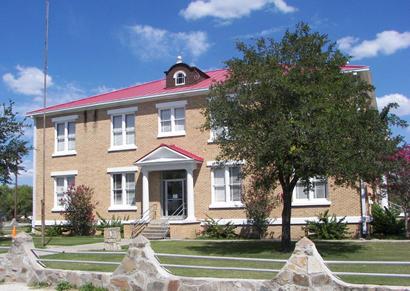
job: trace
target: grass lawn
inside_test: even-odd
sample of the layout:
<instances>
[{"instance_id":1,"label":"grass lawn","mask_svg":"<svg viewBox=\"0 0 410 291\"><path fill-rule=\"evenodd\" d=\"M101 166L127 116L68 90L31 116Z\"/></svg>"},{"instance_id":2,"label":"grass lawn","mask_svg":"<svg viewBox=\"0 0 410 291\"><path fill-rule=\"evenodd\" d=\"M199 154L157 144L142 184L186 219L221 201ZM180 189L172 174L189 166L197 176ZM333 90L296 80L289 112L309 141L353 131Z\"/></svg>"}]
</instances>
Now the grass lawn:
<instances>
[{"instance_id":1,"label":"grass lawn","mask_svg":"<svg viewBox=\"0 0 410 291\"><path fill-rule=\"evenodd\" d=\"M279 252L280 242L262 241L201 241L151 241L154 252L212 256L225 256L278 259L288 259L291 253L283 253ZM325 260L369 260L410 261L410 243L406 242L317 242L316 246ZM176 264L236 267L279 269L284 265L280 263L250 262L242 262L223 260L215 260L160 257L161 264ZM230 271L172 268L168 270L176 275L187 276L242 278L264 279L270 279L274 277L275 273L256 272ZM410 266L362 265L338 265L334 264L329 266L332 271L398 273L410 274ZM361 276L340 276L343 280L353 283L383 284L396 285L410 285L410 279ZM123 255L102 254L89 255L75 254L60 254L44 256L45 258L107 261L120 262ZM51 268L103 271L108 272L115 270L116 265L95 265L87 264L50 262L46 265Z\"/></svg>"}]
</instances>

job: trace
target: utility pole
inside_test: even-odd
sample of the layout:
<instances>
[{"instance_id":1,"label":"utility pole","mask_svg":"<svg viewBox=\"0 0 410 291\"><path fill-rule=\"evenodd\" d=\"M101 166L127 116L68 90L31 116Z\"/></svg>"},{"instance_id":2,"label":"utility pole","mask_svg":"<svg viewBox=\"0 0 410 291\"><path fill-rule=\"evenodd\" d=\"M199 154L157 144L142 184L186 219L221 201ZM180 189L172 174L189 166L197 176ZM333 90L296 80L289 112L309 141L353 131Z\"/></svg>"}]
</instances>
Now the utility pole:
<instances>
[{"instance_id":1,"label":"utility pole","mask_svg":"<svg viewBox=\"0 0 410 291\"><path fill-rule=\"evenodd\" d=\"M43 76L44 80L43 97L43 119L42 142L42 189L41 212L41 230L42 246L45 247L45 186L46 178L45 180L46 173L45 168L46 170L45 164L46 160L45 158L46 130L46 115L45 110L47 103L47 85L48 63L48 35L49 13L49 0L45 0L45 27L44 50L44 69Z\"/></svg>"},{"instance_id":2,"label":"utility pole","mask_svg":"<svg viewBox=\"0 0 410 291\"><path fill-rule=\"evenodd\" d=\"M16 160L16 169L14 175L15 173L15 184L14 201L14 218L17 222L17 203L18 187L18 160Z\"/></svg>"}]
</instances>

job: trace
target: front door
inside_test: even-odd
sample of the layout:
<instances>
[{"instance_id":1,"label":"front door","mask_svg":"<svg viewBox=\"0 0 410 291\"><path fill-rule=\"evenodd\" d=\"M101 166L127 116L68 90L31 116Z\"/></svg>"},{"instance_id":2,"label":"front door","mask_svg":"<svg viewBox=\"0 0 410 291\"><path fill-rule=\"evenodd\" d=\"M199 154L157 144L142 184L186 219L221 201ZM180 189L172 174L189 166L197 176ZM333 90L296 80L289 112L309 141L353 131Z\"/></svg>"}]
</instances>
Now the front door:
<instances>
[{"instance_id":1,"label":"front door","mask_svg":"<svg viewBox=\"0 0 410 291\"><path fill-rule=\"evenodd\" d=\"M184 205L185 197L185 179L169 179L164 181L165 207L165 216L180 217L185 215L185 209Z\"/></svg>"}]
</instances>

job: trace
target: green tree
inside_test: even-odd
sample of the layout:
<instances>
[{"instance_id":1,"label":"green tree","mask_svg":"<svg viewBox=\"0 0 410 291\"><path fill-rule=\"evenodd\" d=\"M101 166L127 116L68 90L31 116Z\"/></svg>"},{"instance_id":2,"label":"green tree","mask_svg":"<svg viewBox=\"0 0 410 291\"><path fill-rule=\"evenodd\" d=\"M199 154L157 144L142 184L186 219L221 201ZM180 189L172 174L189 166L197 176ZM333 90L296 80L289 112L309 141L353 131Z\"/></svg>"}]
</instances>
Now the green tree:
<instances>
[{"instance_id":1,"label":"green tree","mask_svg":"<svg viewBox=\"0 0 410 291\"><path fill-rule=\"evenodd\" d=\"M402 121L393 117L385 109L383 117L373 105L374 101L371 95L373 87L354 74L341 73L341 67L349 61L349 57L343 55L329 39L327 35L311 31L308 25L300 22L294 32L286 31L282 39L278 41L261 38L254 44L236 43L241 56L226 61L229 76L225 81L215 84L211 89L209 101L204 111L205 120L204 129L219 129L220 133L216 140L220 148L219 160L246 160L243 170L244 175L254 174L261 177L267 188L274 188L280 185L282 189L283 208L282 213L282 249L287 252L291 246L290 226L292 193L299 179L309 184L309 178L317 176L333 177L337 183L355 186L359 180L372 181L383 173L385 164L380 162L381 158L390 155L402 137L392 137L389 123L404 125Z\"/></svg>"},{"instance_id":2,"label":"green tree","mask_svg":"<svg viewBox=\"0 0 410 291\"><path fill-rule=\"evenodd\" d=\"M0 110L0 184L10 184L12 174L16 173L18 166L18 171L23 169L21 166L23 157L28 153L29 149L28 142L23 138L24 130L28 125L26 124L25 119L20 119L15 111L13 111L13 102L10 101L9 104L3 104Z\"/></svg>"},{"instance_id":3,"label":"green tree","mask_svg":"<svg viewBox=\"0 0 410 291\"><path fill-rule=\"evenodd\" d=\"M27 185L22 185L18 187L17 200L17 218L22 216L29 217L32 213L32 187ZM8 220L12 218L14 213L14 195L15 191L14 187L10 187L6 185L2 185L0 188L0 197L1 195L0 204L0 212L5 215Z\"/></svg>"}]
</instances>

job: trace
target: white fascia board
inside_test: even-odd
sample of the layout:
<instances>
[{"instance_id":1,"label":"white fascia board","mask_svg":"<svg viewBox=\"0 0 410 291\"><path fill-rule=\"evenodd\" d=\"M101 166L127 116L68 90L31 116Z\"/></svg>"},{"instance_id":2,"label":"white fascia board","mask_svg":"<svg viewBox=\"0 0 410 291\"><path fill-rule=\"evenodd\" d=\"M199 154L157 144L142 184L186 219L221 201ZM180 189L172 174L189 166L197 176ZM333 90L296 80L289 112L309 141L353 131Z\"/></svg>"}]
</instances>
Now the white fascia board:
<instances>
[{"instance_id":1,"label":"white fascia board","mask_svg":"<svg viewBox=\"0 0 410 291\"><path fill-rule=\"evenodd\" d=\"M60 122L73 121L79 118L79 116L77 115L70 115L68 116L64 116L52 118L52 122L54 123L56 122Z\"/></svg>"},{"instance_id":2,"label":"white fascia board","mask_svg":"<svg viewBox=\"0 0 410 291\"><path fill-rule=\"evenodd\" d=\"M186 100L178 100L180 101L176 101L160 103L156 104L156 108L159 109L164 108L181 107L186 106L187 102Z\"/></svg>"},{"instance_id":3,"label":"white fascia board","mask_svg":"<svg viewBox=\"0 0 410 291\"><path fill-rule=\"evenodd\" d=\"M107 114L110 115L120 114L133 113L139 110L137 106L132 106L134 107L121 108L117 109L107 110Z\"/></svg>"},{"instance_id":4,"label":"white fascia board","mask_svg":"<svg viewBox=\"0 0 410 291\"><path fill-rule=\"evenodd\" d=\"M69 176L78 175L78 171L76 170L69 170L67 171L57 171L51 172L51 177L62 176Z\"/></svg>"},{"instance_id":5,"label":"white fascia board","mask_svg":"<svg viewBox=\"0 0 410 291\"><path fill-rule=\"evenodd\" d=\"M138 167L136 166L130 166L126 167L119 167L107 168L107 173L119 173L130 172L134 172L138 171Z\"/></svg>"},{"instance_id":6,"label":"white fascia board","mask_svg":"<svg viewBox=\"0 0 410 291\"><path fill-rule=\"evenodd\" d=\"M198 89L176 92L150 95L139 97L132 97L120 100L111 101L107 102L103 102L96 104L91 104L74 107L60 109L47 111L45 115L53 115L57 113L66 112L74 112L85 109L91 110L92 109L96 109L113 106L113 105L117 105L133 103L140 103L153 100L160 99L166 99L180 97L187 97L201 95L201 94L209 92L209 88L202 88ZM42 116L44 112L39 112L32 114L26 114L26 116L31 117L35 117Z\"/></svg>"}]
</instances>

